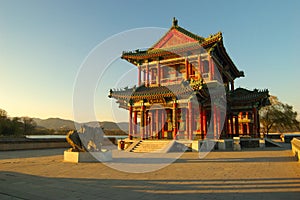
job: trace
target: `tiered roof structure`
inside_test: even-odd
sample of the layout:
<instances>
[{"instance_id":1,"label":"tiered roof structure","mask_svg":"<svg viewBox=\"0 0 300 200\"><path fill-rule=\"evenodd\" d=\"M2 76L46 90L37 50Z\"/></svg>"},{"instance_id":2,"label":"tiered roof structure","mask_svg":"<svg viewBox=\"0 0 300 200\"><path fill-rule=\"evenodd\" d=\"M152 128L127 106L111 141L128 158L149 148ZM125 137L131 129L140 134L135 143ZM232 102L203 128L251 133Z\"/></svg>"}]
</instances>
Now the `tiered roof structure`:
<instances>
[{"instance_id":1,"label":"tiered roof structure","mask_svg":"<svg viewBox=\"0 0 300 200\"><path fill-rule=\"evenodd\" d=\"M223 37L221 31L206 38L194 34L179 26L177 21L174 17L172 26L166 34L157 42L151 47L144 51L140 50L131 51L123 53L121 58L126 60L134 65L138 68L138 85L131 88L126 88L119 90L110 90L109 97L116 99L120 107L129 110L129 138L131 139L135 137L144 139L149 138L187 139L204 138L208 137L209 126L213 127L212 135L215 139L220 136L225 137L231 137L235 135L248 135L253 137L257 137L259 133L259 119L258 110L263 106L268 105L268 90L264 90L260 91L256 89L252 91L241 88L234 89L234 79L244 76L244 72L237 69L235 65L227 53L223 43ZM213 91L217 88L224 88L220 90ZM155 104L159 105L154 110ZM215 103L217 98L219 103ZM224 91L223 95L220 91ZM137 126L140 126L139 131Z\"/></svg>"}]
</instances>

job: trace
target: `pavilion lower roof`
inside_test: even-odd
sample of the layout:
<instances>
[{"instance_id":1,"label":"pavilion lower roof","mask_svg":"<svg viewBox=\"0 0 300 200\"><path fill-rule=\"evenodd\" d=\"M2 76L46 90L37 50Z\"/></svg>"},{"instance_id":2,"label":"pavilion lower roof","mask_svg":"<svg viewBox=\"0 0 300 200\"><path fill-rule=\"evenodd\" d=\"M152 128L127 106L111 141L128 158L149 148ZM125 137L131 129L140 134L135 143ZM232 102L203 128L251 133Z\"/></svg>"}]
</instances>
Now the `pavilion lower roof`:
<instances>
[{"instance_id":1,"label":"pavilion lower roof","mask_svg":"<svg viewBox=\"0 0 300 200\"><path fill-rule=\"evenodd\" d=\"M268 105L269 101L268 103L269 91L267 90L262 90L260 91L256 89L252 91L242 88L238 88L229 93L229 98L232 103L232 105L241 105L257 103L261 103L265 105Z\"/></svg>"},{"instance_id":2,"label":"pavilion lower roof","mask_svg":"<svg viewBox=\"0 0 300 200\"><path fill-rule=\"evenodd\" d=\"M180 84L176 84L165 86L161 86L147 87L143 85L139 87L128 88L120 90L114 90L116 91L111 90L109 96L110 98L121 99L143 100L144 99L157 99L170 97L175 98L182 97L184 98L189 96L195 91L199 91L204 96L208 96L209 94L207 90L203 90L202 88L205 88L205 85L201 82L194 83L190 85L188 82L183 82Z\"/></svg>"},{"instance_id":3,"label":"pavilion lower roof","mask_svg":"<svg viewBox=\"0 0 300 200\"><path fill-rule=\"evenodd\" d=\"M119 90L111 90L109 96L111 98L119 100L125 100L127 103L130 100L136 101L140 100L144 100L168 98L174 98L178 99L185 98L189 98L196 90L203 98L209 98L209 92L205 84L198 82L191 84L187 82L183 82L180 84L176 84L167 86L163 86L147 87L143 85L139 87L127 88ZM268 105L268 100L269 94L268 90L264 90L260 91L256 89L252 91L243 88L240 88L228 93L227 98L228 103L232 106L236 106L243 105L241 106L249 105L253 105L258 103L262 106Z\"/></svg>"}]
</instances>

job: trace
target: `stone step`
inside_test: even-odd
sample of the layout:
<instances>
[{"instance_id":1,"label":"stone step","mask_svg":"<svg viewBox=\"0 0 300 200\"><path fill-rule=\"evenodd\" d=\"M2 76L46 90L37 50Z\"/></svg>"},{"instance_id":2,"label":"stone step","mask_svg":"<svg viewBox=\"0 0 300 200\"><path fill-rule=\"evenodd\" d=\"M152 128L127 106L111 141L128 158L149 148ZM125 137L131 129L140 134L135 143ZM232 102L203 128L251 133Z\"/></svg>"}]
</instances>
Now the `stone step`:
<instances>
[{"instance_id":1,"label":"stone step","mask_svg":"<svg viewBox=\"0 0 300 200\"><path fill-rule=\"evenodd\" d=\"M133 152L156 152L161 150L165 148L170 142L171 141L141 141L130 151Z\"/></svg>"}]
</instances>

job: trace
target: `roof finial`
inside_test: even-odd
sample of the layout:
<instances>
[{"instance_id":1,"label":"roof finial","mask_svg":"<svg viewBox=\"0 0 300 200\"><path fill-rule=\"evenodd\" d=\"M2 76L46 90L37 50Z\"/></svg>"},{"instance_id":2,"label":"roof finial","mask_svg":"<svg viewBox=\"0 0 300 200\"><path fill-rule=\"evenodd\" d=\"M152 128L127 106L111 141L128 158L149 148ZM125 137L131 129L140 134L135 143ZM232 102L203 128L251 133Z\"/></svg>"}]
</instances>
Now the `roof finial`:
<instances>
[{"instance_id":1,"label":"roof finial","mask_svg":"<svg viewBox=\"0 0 300 200\"><path fill-rule=\"evenodd\" d=\"M173 25L174 27L178 26L178 21L174 16L173 18Z\"/></svg>"}]
</instances>

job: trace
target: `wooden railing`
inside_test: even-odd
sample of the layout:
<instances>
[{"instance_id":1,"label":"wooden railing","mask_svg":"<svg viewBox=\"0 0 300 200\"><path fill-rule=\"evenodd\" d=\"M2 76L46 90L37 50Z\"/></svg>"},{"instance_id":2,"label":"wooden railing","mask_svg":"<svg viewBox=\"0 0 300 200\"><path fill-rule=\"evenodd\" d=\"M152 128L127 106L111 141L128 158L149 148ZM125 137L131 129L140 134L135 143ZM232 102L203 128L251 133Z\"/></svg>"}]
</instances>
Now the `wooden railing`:
<instances>
[{"instance_id":1,"label":"wooden railing","mask_svg":"<svg viewBox=\"0 0 300 200\"><path fill-rule=\"evenodd\" d=\"M293 138L291 142L292 147L292 151L295 157L297 158L298 162L300 162L300 139L298 138Z\"/></svg>"}]
</instances>

